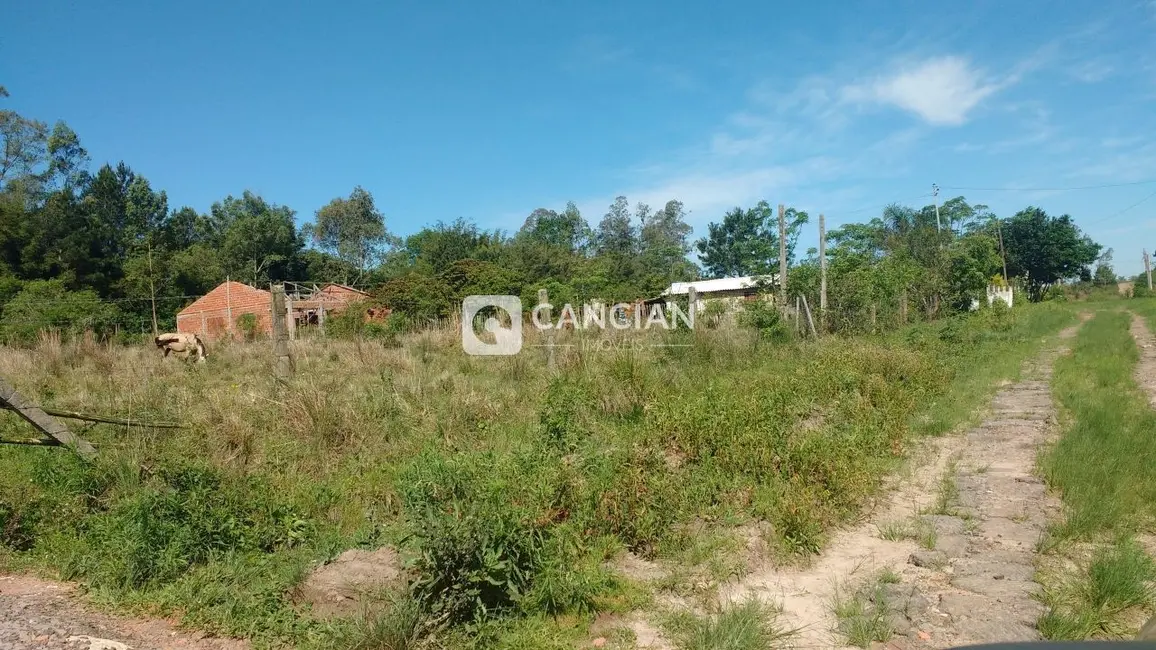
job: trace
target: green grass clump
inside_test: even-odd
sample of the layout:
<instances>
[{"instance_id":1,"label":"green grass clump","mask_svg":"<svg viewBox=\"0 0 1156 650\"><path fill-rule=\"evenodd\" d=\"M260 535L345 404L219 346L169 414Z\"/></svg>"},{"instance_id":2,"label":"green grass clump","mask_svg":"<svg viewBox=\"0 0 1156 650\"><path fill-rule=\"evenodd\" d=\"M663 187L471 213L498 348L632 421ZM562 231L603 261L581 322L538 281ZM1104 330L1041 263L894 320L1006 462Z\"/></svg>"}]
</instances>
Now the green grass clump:
<instances>
[{"instance_id":1,"label":"green grass clump","mask_svg":"<svg viewBox=\"0 0 1156 650\"><path fill-rule=\"evenodd\" d=\"M727 606L712 615L702 616L684 613L671 617L665 627L679 650L761 650L772 647L790 636L791 632L784 630L776 624L777 610L753 598L740 603Z\"/></svg>"},{"instance_id":2,"label":"green grass clump","mask_svg":"<svg viewBox=\"0 0 1156 650\"><path fill-rule=\"evenodd\" d=\"M899 576L888 568L857 587L837 587L831 605L838 623L838 629L851 645L867 648L874 642L886 642L893 633L890 617L893 612L885 597L885 585L901 582Z\"/></svg>"},{"instance_id":3,"label":"green grass clump","mask_svg":"<svg viewBox=\"0 0 1156 650\"><path fill-rule=\"evenodd\" d=\"M1093 638L1108 638L1123 639L1135 636L1137 626L1134 621L1143 619L1130 613L1149 611L1156 602L1156 564L1143 548L1131 540L1122 540L1099 550L1091 560L1072 576L1052 581L1041 597L1050 610L1039 620L1039 629L1045 638L1056 640L1079 640Z\"/></svg>"}]
</instances>

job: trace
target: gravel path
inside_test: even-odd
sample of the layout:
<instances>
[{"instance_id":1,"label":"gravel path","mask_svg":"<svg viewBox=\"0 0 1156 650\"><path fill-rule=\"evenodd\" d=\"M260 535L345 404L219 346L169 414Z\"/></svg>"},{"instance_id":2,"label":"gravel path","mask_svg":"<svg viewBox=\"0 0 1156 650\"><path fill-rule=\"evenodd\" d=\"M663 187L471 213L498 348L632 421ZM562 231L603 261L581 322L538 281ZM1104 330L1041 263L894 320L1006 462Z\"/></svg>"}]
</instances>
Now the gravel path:
<instances>
[{"instance_id":1,"label":"gravel path","mask_svg":"<svg viewBox=\"0 0 1156 650\"><path fill-rule=\"evenodd\" d=\"M0 576L0 650L52 649L57 650L247 650L250 646L246 641L207 638L200 634L180 632L169 621L115 617L99 612L85 604L71 585L25 576Z\"/></svg>"}]
</instances>

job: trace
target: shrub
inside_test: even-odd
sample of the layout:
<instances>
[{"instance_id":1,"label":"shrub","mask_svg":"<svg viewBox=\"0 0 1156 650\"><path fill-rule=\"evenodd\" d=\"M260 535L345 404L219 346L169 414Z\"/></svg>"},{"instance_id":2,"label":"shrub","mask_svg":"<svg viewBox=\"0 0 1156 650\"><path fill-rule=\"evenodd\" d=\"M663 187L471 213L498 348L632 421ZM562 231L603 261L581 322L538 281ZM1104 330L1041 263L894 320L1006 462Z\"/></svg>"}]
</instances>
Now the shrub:
<instances>
[{"instance_id":1,"label":"shrub","mask_svg":"<svg viewBox=\"0 0 1156 650\"><path fill-rule=\"evenodd\" d=\"M759 296L757 299L746 302L740 318L740 323L756 330L761 338L775 342L784 342L790 339L790 328L783 318L777 307Z\"/></svg>"},{"instance_id":2,"label":"shrub","mask_svg":"<svg viewBox=\"0 0 1156 650\"><path fill-rule=\"evenodd\" d=\"M205 563L218 554L228 552L269 552L301 543L311 536L311 523L280 501L266 485L252 478L226 480L216 469L194 464L176 464L163 467L141 487L85 521L79 538L61 550L64 554L62 573L66 579L84 578L94 586L116 589L133 589L173 582L191 568ZM76 488L90 482L90 478L78 477Z\"/></svg>"},{"instance_id":3,"label":"shrub","mask_svg":"<svg viewBox=\"0 0 1156 650\"><path fill-rule=\"evenodd\" d=\"M113 331L119 312L115 306L101 301L98 295L91 290L69 291L60 279L28 281L4 307L4 322L1 331L5 340L23 343L35 342L40 330L55 329L71 336L78 336L88 328L103 338Z\"/></svg>"},{"instance_id":4,"label":"shrub","mask_svg":"<svg viewBox=\"0 0 1156 650\"><path fill-rule=\"evenodd\" d=\"M492 454L459 454L448 459L430 453L417 458L397 481L414 539L418 542L417 579L414 585L415 593L435 615L445 616L450 622L459 623L488 619L515 606L521 595L529 588L542 561L542 550L551 518L543 517L551 481L546 477L535 476L536 454L500 461Z\"/></svg>"},{"instance_id":5,"label":"shrub","mask_svg":"<svg viewBox=\"0 0 1156 650\"><path fill-rule=\"evenodd\" d=\"M727 305L724 301L714 300L706 303L701 316L705 322L708 329L714 329L719 326L728 310Z\"/></svg>"},{"instance_id":6,"label":"shrub","mask_svg":"<svg viewBox=\"0 0 1156 650\"><path fill-rule=\"evenodd\" d=\"M238 327L242 333L245 340L250 341L256 340L258 335L258 319L255 313L244 313L237 317L236 322Z\"/></svg>"},{"instance_id":7,"label":"shrub","mask_svg":"<svg viewBox=\"0 0 1156 650\"><path fill-rule=\"evenodd\" d=\"M448 315L453 308L450 287L440 278L424 276L417 273L410 273L406 275L391 279L382 286L377 293L377 298L382 305L415 321L424 321L437 320Z\"/></svg>"}]
</instances>

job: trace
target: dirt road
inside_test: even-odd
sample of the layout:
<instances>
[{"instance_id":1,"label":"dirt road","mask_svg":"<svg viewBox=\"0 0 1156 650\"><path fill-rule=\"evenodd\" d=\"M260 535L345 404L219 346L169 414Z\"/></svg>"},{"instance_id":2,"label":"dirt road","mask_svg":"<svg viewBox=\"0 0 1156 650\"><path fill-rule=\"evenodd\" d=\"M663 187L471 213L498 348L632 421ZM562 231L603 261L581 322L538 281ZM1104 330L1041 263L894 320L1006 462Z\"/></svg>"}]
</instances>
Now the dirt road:
<instances>
[{"instance_id":1,"label":"dirt road","mask_svg":"<svg viewBox=\"0 0 1156 650\"><path fill-rule=\"evenodd\" d=\"M135 619L109 616L86 606L70 585L26 576L0 576L0 650L25 650L41 648L59 650L247 650L250 646L246 641L206 638L202 635L180 632L168 621Z\"/></svg>"}]
</instances>

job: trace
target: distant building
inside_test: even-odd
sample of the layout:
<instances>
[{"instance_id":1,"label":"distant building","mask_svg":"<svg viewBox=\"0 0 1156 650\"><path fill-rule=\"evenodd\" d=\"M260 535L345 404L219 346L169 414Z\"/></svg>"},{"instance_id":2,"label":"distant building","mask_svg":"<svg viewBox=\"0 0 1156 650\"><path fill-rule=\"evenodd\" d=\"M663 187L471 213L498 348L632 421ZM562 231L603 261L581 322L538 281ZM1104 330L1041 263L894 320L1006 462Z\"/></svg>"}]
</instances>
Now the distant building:
<instances>
[{"instance_id":1,"label":"distant building","mask_svg":"<svg viewBox=\"0 0 1156 650\"><path fill-rule=\"evenodd\" d=\"M698 299L698 311L703 311L707 302L725 300L731 308L739 307L743 301L756 299L760 292L760 280L766 286L762 291L767 291L777 280L777 275L767 275L765 276L745 276L674 283L663 293L662 297L652 302L665 301L677 296L687 296L691 287L695 288Z\"/></svg>"},{"instance_id":2,"label":"distant building","mask_svg":"<svg viewBox=\"0 0 1156 650\"><path fill-rule=\"evenodd\" d=\"M352 287L336 283L329 283L322 286L287 283L287 299L292 311L295 326L323 325L325 317L345 310L350 304L366 300L370 297L368 293Z\"/></svg>"},{"instance_id":3,"label":"distant building","mask_svg":"<svg viewBox=\"0 0 1156 650\"><path fill-rule=\"evenodd\" d=\"M177 315L177 331L183 333L195 333L208 342L241 335L236 321L242 314L251 313L256 317L257 333L269 335L272 331L271 314L272 297L270 292L235 281L226 281L182 310Z\"/></svg>"}]
</instances>

